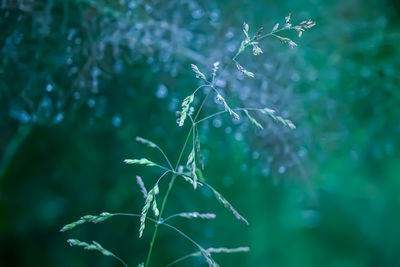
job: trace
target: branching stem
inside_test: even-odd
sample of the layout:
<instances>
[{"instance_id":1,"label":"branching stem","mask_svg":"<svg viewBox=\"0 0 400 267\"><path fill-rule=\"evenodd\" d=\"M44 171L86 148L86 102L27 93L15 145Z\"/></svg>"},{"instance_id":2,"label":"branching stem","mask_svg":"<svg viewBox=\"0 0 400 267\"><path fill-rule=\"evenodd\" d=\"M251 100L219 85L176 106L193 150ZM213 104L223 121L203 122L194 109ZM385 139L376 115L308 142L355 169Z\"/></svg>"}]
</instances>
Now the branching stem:
<instances>
[{"instance_id":1,"label":"branching stem","mask_svg":"<svg viewBox=\"0 0 400 267\"><path fill-rule=\"evenodd\" d=\"M195 129L196 125L201 122L218 115L228 111L223 111L215 113L197 121L196 121L211 91L206 94L200 106L194 119L190 116L189 116L192 122L192 125L188 133L184 144L182 148L174 170L172 177L165 195L163 199L159 215L160 219L164 211L167 200L176 178L178 175L178 168L184 152L186 148L189 138L192 133L193 137L193 147L194 149ZM236 62L236 58L240 55L242 51L238 51L235 55L231 60L216 77L213 77L213 82L206 80L206 84L200 86L196 88L192 94L194 95L199 89L208 86L218 94L218 91L213 85L214 80L218 78L232 63L232 62ZM149 265L153 248L158 231L158 227L160 223L157 223L154 230L146 260L144 267L148 267ZM269 32L271 33L251 38L253 39L249 41L253 41L260 40L268 36L274 35L278 32L291 29L291 27L287 27L274 31ZM200 246L195 242L183 233L178 229L170 225L163 223L167 226L177 231L188 239L192 242L202 250L201 246ZM243 110L243 108L237 108L233 110ZM247 46L250 44L246 44L246 48Z\"/></svg>"}]
</instances>

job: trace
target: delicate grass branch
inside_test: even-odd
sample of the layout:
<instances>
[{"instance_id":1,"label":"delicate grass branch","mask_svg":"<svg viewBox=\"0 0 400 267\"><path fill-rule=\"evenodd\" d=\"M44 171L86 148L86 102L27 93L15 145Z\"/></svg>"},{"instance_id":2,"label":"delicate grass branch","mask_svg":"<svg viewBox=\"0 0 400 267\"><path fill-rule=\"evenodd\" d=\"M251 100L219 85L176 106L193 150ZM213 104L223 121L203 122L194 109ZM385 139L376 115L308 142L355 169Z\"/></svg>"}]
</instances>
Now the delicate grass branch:
<instances>
[{"instance_id":1,"label":"delicate grass branch","mask_svg":"<svg viewBox=\"0 0 400 267\"><path fill-rule=\"evenodd\" d=\"M191 212L186 212L182 213L174 214L170 216L165 219L164 218L164 223L165 222L173 218L179 217L184 218L191 219L195 218L206 219L215 219L216 215L212 213L207 213Z\"/></svg>"},{"instance_id":2,"label":"delicate grass branch","mask_svg":"<svg viewBox=\"0 0 400 267\"><path fill-rule=\"evenodd\" d=\"M163 156L167 162L171 170L173 170L173 169L172 165L170 161L163 150L156 144L148 140L141 137L136 137L136 141L137 141L144 144L148 145L150 147L155 148L160 151Z\"/></svg>"},{"instance_id":3,"label":"delicate grass branch","mask_svg":"<svg viewBox=\"0 0 400 267\"><path fill-rule=\"evenodd\" d=\"M228 248L227 248L222 247L220 248L209 248L205 250L211 254L212 253L218 254L221 253L225 253L229 254L234 253L247 252L250 250L249 247ZM191 257L196 257L201 256L201 253L199 252L194 252L181 257L166 265L165 267L169 267L175 265L175 264L184 260Z\"/></svg>"},{"instance_id":4,"label":"delicate grass branch","mask_svg":"<svg viewBox=\"0 0 400 267\"><path fill-rule=\"evenodd\" d=\"M95 250L101 252L103 255L113 257L119 261L126 267L128 267L128 265L119 257L115 255L115 254L104 248L98 243L96 241L92 241L92 243L91 244L84 242L81 241L77 239L68 239L67 242L68 242L70 246L77 246L82 247L86 250Z\"/></svg>"},{"instance_id":5,"label":"delicate grass branch","mask_svg":"<svg viewBox=\"0 0 400 267\"><path fill-rule=\"evenodd\" d=\"M130 164L137 164L152 167L158 167L164 171L151 189L147 191L141 178L137 175L137 182L145 199L145 203L140 214L128 213L103 213L97 216L89 215L83 216L77 221L64 226L60 231L67 231L81 224L101 222L113 216L130 216L140 218L139 238L141 237L145 228L145 222L150 221L155 223L154 231L151 240L145 263L138 264L140 267L149 267L153 249L158 232L159 225L163 225L174 230L197 247L200 251L181 257L166 266L170 266L191 256L203 256L209 266L214 267L219 265L211 258L211 253L226 253L247 252L249 247L241 247L233 249L225 248L211 248L205 249L183 232L165 221L178 217L188 218L215 219L215 213L183 212L171 215L164 220L162 219L168 198L171 192L177 177L181 176L192 184L194 189L204 185L210 189L218 201L238 219L248 224L247 220L230 204L227 199L210 185L205 182L201 171L204 167L204 162L201 152L198 124L225 113L229 113L231 117L237 120L241 117L237 113L244 113L252 124L261 129L264 128L250 112L257 112L268 116L277 122L294 129L295 125L291 121L276 115L274 110L266 108L231 108L221 92L214 85L219 76L223 74L231 64L235 63L238 71L243 75L250 78L254 78L255 74L239 63L238 58L248 47L252 48L253 55L257 56L264 53L259 45L261 40L270 36L276 38L292 47L298 46L292 39L278 35L283 31L296 30L300 38L304 31L313 27L316 23L308 19L294 26L290 22L291 16L290 14L285 18L285 22L281 29L277 23L269 33L263 34L263 26L251 37L248 23L243 23L243 29L244 39L232 59L219 71L221 63L215 62L212 67L211 80L205 75L196 64L191 64L191 68L195 75L203 84L199 86L188 96L183 99L176 123L181 127L189 117L191 125L179 154L175 167L171 163L165 152L156 143L138 136L137 141L160 151L169 167L161 165L145 158L137 159L127 159L123 162ZM217 112L198 120L198 118L208 98L211 93L215 93L217 101L224 106L224 111ZM108 256L112 256L119 260L127 266L123 261L94 241L90 244L74 239L69 243L89 249L97 250ZM157 206L156 197L159 192L159 183L166 175L171 173L172 175L162 201L160 211ZM200 89L207 87L211 88L204 97L194 116L196 100L196 94ZM192 148L187 157L186 165L181 167L181 162L186 151L190 137L192 137ZM148 213L151 209L156 219L149 218ZM197 166L197 162L201 165L201 170Z\"/></svg>"}]
</instances>

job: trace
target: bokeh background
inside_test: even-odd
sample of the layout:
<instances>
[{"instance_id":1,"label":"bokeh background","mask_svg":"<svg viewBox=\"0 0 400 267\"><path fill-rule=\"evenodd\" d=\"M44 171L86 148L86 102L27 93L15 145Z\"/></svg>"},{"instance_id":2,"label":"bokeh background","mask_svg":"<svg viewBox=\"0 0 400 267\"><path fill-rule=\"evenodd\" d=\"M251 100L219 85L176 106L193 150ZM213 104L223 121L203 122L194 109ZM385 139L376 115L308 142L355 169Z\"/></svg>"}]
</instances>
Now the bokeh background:
<instances>
[{"instance_id":1,"label":"bokeh background","mask_svg":"<svg viewBox=\"0 0 400 267\"><path fill-rule=\"evenodd\" d=\"M177 160L187 127L180 128L175 123L180 101L198 85L189 65L194 63L204 70L210 69L214 61L227 62L242 41L241 25L245 20L253 33L262 25L267 31L291 12L294 23L311 17L318 25L296 40L300 47L292 49L272 38L262 43L264 54L256 59L248 53L239 60L257 75L254 80L244 79L231 67L217 83L234 106L267 106L293 121L298 127L293 131L266 118L258 117L266 129L257 130L244 119L234 123L228 116L221 116L202 125L200 132L206 164L204 173L207 181L223 194L250 223L247 227L222 207L207 190L193 191L189 184L179 181L170 196L166 213L170 214L183 211L216 212L217 220L207 221L177 219L171 222L206 247L234 247L248 245L252 250L245 254L218 255L214 258L223 266L400 266L400 123L400 2L394 0L376 1L369 0L331 1L314 0L262 1L237 0L232 1L190 0L153 1L120 0L116 1L96 0L2 0L0 7L0 266L121 266L115 260L94 252L69 247L65 240L72 238L88 241L95 240L134 266L145 259L153 227L148 224L142 239L138 239L138 220L129 218L113 218L101 224L84 225L65 233L58 232L62 226L86 214L97 214L103 211L140 213L143 200L134 178L140 174L148 187L157 179L158 171L122 164L125 158L146 157L160 159L155 152L135 142L135 136L143 136L161 145L173 161ZM195 251L195 247L170 230L161 227L153 255L152 266L162 266L179 257ZM201 259L192 258L176 266L205 266ZM208 101L204 115L221 109L212 101ZM165 192L167 182L163 181L161 193Z\"/></svg>"}]
</instances>

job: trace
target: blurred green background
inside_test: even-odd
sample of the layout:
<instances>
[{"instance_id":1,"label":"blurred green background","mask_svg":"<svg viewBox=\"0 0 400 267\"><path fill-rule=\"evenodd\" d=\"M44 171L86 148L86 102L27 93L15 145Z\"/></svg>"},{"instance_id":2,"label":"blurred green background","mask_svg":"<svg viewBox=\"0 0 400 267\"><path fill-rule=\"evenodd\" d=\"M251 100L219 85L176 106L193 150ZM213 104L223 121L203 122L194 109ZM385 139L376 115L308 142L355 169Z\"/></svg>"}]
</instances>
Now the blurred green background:
<instances>
[{"instance_id":1,"label":"blurred green background","mask_svg":"<svg viewBox=\"0 0 400 267\"><path fill-rule=\"evenodd\" d=\"M238 106L267 106L293 121L298 129L292 131L267 119L259 118L265 127L264 131L257 130L244 119L235 124L225 115L202 125L200 132L206 163L205 174L207 181L223 194L250 223L247 227L224 209L207 190L193 191L189 184L179 181L170 196L165 214L186 211L214 212L218 217L212 221L177 219L171 222L205 247L225 247L250 246L250 253L214 256L221 266L400 266L400 137L400 45L400 3L396 1L325 1L319 0L251 1L172 0L168 1L46 0L0 1L0 266L121 266L115 260L93 252L69 247L65 239L96 240L135 267L146 255L153 227L148 224L142 239L138 239L138 220L129 218L114 218L100 224L87 224L65 233L58 232L62 226L86 214L98 214L103 211L140 213L144 201L134 179L140 174L149 188L159 174L156 170L124 165L124 158L146 157L161 160L157 153L135 142L135 136L143 136L161 145L173 161L177 159L188 127L179 128L175 123L180 101L198 85L189 66L194 63L204 70L210 69L214 61L227 62L242 41L241 25L245 20L253 33L262 25L266 31L292 11L293 23L312 18L318 25L296 40L300 47L292 49L272 38L262 43L264 54L256 58L246 54L239 60L257 75L255 80L241 79L232 67L217 83L231 102ZM152 266L164 266L172 260L197 250L189 242L168 229L161 228L152 257ZM176 266L204 266L203 260L192 258ZM203 116L221 109L209 100ZM161 185L161 195L165 192L167 184L165 180Z\"/></svg>"}]
</instances>

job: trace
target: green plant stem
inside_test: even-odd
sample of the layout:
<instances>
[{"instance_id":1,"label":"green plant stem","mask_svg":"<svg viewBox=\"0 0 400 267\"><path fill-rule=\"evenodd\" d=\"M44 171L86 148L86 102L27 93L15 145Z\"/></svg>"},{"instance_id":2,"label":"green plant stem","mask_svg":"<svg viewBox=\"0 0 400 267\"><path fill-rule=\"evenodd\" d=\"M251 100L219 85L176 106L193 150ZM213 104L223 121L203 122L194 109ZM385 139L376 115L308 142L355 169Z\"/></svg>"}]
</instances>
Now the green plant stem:
<instances>
[{"instance_id":1,"label":"green plant stem","mask_svg":"<svg viewBox=\"0 0 400 267\"><path fill-rule=\"evenodd\" d=\"M163 225L167 227L172 229L178 233L186 239L192 243L202 251L205 250L203 247L196 242L190 237L184 233L180 230L173 226L167 223L158 221L154 219L146 217L146 220L153 222L156 226L159 225ZM128 213L115 213L112 215L117 216L124 216L137 217L141 217L141 215L140 214ZM147 265L147 262L146 263Z\"/></svg>"},{"instance_id":2,"label":"green plant stem","mask_svg":"<svg viewBox=\"0 0 400 267\"><path fill-rule=\"evenodd\" d=\"M168 198L170 192L172 188L174 183L177 176L178 175L174 174L169 184L168 189L164 197L160 211L159 217L160 215L160 219L161 217L165 207L166 202ZM149 266L151 255L155 241L158 231L159 224L156 224L155 227L150 245L149 250L146 261L145 266L145 267Z\"/></svg>"},{"instance_id":3,"label":"green plant stem","mask_svg":"<svg viewBox=\"0 0 400 267\"><path fill-rule=\"evenodd\" d=\"M170 182L166 193L163 199L159 215L160 219L161 218L164 211L169 194L172 189L173 186L177 176L176 172L177 172L179 165L186 147L190 136L195 125L196 124L192 124L192 126L188 133L186 137L186 139L182 148L178 159L175 168L175 172L172 177ZM159 224L156 224L155 227L150 245L150 246L146 260L145 267L148 267L150 262L151 256L155 241L158 232L158 228ZM200 113L211 91L207 93L202 102L194 118L194 120L196 120Z\"/></svg>"},{"instance_id":4,"label":"green plant stem","mask_svg":"<svg viewBox=\"0 0 400 267\"><path fill-rule=\"evenodd\" d=\"M172 262L171 262L167 265L164 267L169 267L175 265L175 264L184 260L188 258L201 255L199 252L193 252L195 253L188 254L177 259Z\"/></svg>"},{"instance_id":5,"label":"green plant stem","mask_svg":"<svg viewBox=\"0 0 400 267\"><path fill-rule=\"evenodd\" d=\"M272 31L263 35L257 37L253 37L250 41L259 41L269 36L275 36L276 38L276 34L274 34L282 31L291 30L294 28L292 27L288 27L286 28L282 28L278 30ZM238 51L228 64L225 66L213 80L214 81L225 72L232 63L233 62L238 62L236 61L237 57L245 50L241 51ZM247 43L245 47L246 48L251 44ZM213 82L211 85L213 86Z\"/></svg>"},{"instance_id":6,"label":"green plant stem","mask_svg":"<svg viewBox=\"0 0 400 267\"><path fill-rule=\"evenodd\" d=\"M159 150L167 162L171 170L172 172L173 170L173 168L171 163L163 150L157 145L155 145L155 148Z\"/></svg>"},{"instance_id":7,"label":"green plant stem","mask_svg":"<svg viewBox=\"0 0 400 267\"><path fill-rule=\"evenodd\" d=\"M177 175L178 174L174 173L169 184L167 191L163 199L159 215L160 219L161 218L164 211L169 194L174 184ZM150 246L146 260L145 267L148 267L149 265L150 260L155 241L158 231L159 224L156 224L155 227L150 245ZM182 157L188 141L191 133L192 131L190 130L187 135L186 139L177 162L175 169L176 172Z\"/></svg>"},{"instance_id":8,"label":"green plant stem","mask_svg":"<svg viewBox=\"0 0 400 267\"><path fill-rule=\"evenodd\" d=\"M120 262L126 267L130 267L126 264L128 263L124 263L126 262L119 257L113 254L111 256L118 260Z\"/></svg>"},{"instance_id":9,"label":"green plant stem","mask_svg":"<svg viewBox=\"0 0 400 267\"><path fill-rule=\"evenodd\" d=\"M212 114L201 119L197 121L195 121L195 124L202 122L214 117L228 112L227 110L223 110L225 111L220 111ZM260 111L263 109L259 108L234 108L231 110L238 111L248 110L255 111Z\"/></svg>"},{"instance_id":10,"label":"green plant stem","mask_svg":"<svg viewBox=\"0 0 400 267\"><path fill-rule=\"evenodd\" d=\"M192 121L192 126L190 130L187 135L185 142L181 151L175 168L175 172L176 172L185 149L189 138L192 131L193 131L193 139L194 137L194 128L198 122L196 122L196 120L205 103L206 100L211 91L204 97L204 98L199 108L195 117L194 116L194 121ZM164 197L160 211L159 217L161 218L170 192L174 184L177 175L178 174L174 173L169 184L168 189ZM159 224L156 224L155 227L150 245L149 251L147 257L145 265L145 267L149 266L151 256L155 241L158 232L158 228ZM230 62L226 66L220 73L218 76L222 74L230 65L231 63L235 61L237 57L241 54L241 52L237 52ZM267 36L271 35L271 33L260 37L259 39L265 38ZM212 83L208 82L210 87L215 90ZM202 88L204 86L201 86L196 89L194 93L196 93L198 89Z\"/></svg>"}]
</instances>

